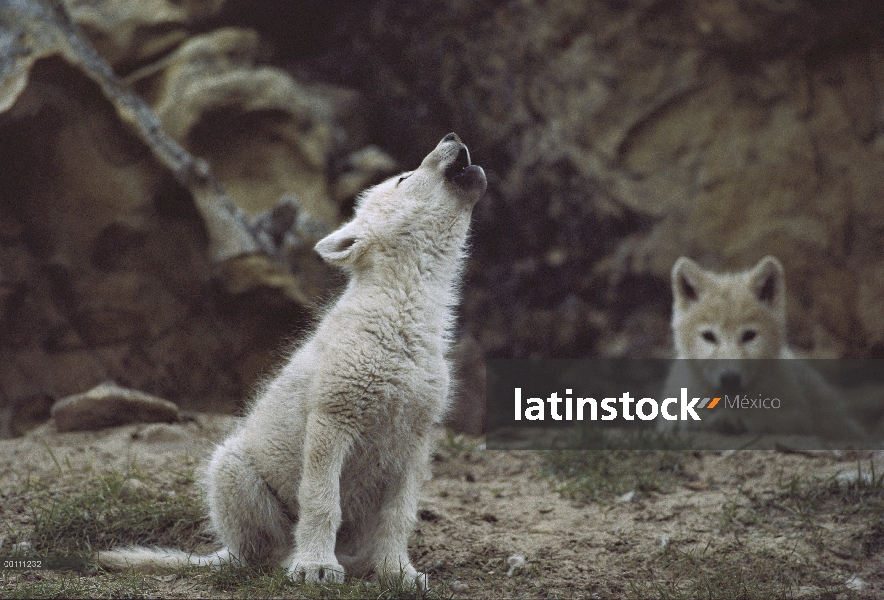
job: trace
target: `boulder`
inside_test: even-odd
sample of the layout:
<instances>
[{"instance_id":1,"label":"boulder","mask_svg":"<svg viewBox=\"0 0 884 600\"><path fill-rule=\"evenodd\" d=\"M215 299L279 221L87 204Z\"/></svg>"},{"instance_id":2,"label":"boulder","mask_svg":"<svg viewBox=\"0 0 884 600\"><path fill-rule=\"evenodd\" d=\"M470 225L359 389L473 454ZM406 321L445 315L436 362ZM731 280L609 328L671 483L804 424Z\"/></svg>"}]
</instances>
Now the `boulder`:
<instances>
[{"instance_id":1,"label":"boulder","mask_svg":"<svg viewBox=\"0 0 884 600\"><path fill-rule=\"evenodd\" d=\"M221 2L95 2L27 0L0 4L0 159L6 167L0 175L0 406L0 435L20 434L47 416L45 406L32 398L60 399L109 379L137 389L151 389L185 407L232 411L247 401L258 380L279 360L278 348L306 326L317 303L335 286L335 276L310 250L317 239L336 226L355 192L352 185L337 186L332 167L367 145L356 91L325 84L301 85L280 69L258 64L258 36L246 29L224 28L194 36L194 24L217 12ZM365 183L382 175L376 170L359 180Z\"/></svg>"},{"instance_id":2,"label":"boulder","mask_svg":"<svg viewBox=\"0 0 884 600\"><path fill-rule=\"evenodd\" d=\"M83 431L93 431L116 426L137 423L172 423L180 418L178 407L173 403L155 396L122 387L110 382L105 382L88 391L58 400L52 407L51 416L58 432Z\"/></svg>"}]
</instances>

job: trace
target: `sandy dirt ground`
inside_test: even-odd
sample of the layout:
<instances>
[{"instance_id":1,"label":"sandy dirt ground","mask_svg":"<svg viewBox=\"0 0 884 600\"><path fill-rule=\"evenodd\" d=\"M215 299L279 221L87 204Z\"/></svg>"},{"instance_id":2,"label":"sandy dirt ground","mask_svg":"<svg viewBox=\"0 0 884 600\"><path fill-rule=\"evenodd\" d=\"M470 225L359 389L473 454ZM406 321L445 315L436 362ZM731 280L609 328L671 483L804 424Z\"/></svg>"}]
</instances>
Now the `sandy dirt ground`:
<instances>
[{"instance_id":1,"label":"sandy dirt ground","mask_svg":"<svg viewBox=\"0 0 884 600\"><path fill-rule=\"evenodd\" d=\"M788 593L795 598L839 597L884 598L884 515L877 516L877 524L841 517L842 508L819 514L814 526L801 526L796 508L768 501L764 512L750 498L777 497L787 480L813 481L839 475L849 480L859 460L875 462L876 473L884 473L883 453L857 452L786 453L773 451L697 452L685 457L684 475L667 491L627 493L602 502L579 502L557 492L550 480L541 475L541 455L534 451L486 451L481 438L455 438L440 431L440 444L433 460L434 478L425 484L417 528L410 542L414 564L455 597L559 597L592 598L649 597L666 595L655 584L673 589L689 564L720 570L745 561L749 569L760 556L781 563L811 564L817 576L808 579L800 567ZM134 464L145 478L163 483L165 473L199 464L235 422L231 417L198 413L182 424L131 425L94 432L56 434L46 425L22 438L0 441L0 554L26 539L34 520L27 491L38 481L61 496L79 487L86 471L125 470ZM165 588L165 594L187 597L199 595L179 586ZM844 593L828 597L820 581L828 582ZM511 569L510 557L524 557L524 564Z\"/></svg>"}]
</instances>

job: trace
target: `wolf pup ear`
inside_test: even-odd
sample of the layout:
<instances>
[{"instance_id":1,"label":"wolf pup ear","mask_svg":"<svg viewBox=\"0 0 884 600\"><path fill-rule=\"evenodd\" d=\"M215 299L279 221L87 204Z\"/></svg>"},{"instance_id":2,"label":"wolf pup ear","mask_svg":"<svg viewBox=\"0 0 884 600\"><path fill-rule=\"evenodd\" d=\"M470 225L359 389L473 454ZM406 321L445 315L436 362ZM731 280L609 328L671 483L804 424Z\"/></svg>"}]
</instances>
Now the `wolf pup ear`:
<instances>
[{"instance_id":1,"label":"wolf pup ear","mask_svg":"<svg viewBox=\"0 0 884 600\"><path fill-rule=\"evenodd\" d=\"M354 221L351 222L325 237L316 244L314 249L327 263L338 266L344 266L352 261L355 255L360 239L360 226Z\"/></svg>"},{"instance_id":2,"label":"wolf pup ear","mask_svg":"<svg viewBox=\"0 0 884 600\"><path fill-rule=\"evenodd\" d=\"M689 304L697 301L702 294L704 290L706 280L705 271L694 261L686 257L681 257L676 262L671 272L672 291L676 303L681 304Z\"/></svg>"},{"instance_id":3,"label":"wolf pup ear","mask_svg":"<svg viewBox=\"0 0 884 600\"><path fill-rule=\"evenodd\" d=\"M759 301L770 306L776 306L781 304L784 294L784 269L781 263L774 256L766 256L750 271L750 286Z\"/></svg>"}]
</instances>

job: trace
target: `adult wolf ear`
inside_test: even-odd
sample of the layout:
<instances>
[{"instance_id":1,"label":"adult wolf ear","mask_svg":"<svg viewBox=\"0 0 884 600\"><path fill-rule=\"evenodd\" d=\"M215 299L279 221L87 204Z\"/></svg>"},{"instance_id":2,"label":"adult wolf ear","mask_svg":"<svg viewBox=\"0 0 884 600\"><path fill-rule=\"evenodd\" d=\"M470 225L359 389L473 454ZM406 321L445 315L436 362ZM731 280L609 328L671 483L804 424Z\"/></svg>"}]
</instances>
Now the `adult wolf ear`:
<instances>
[{"instance_id":1,"label":"adult wolf ear","mask_svg":"<svg viewBox=\"0 0 884 600\"><path fill-rule=\"evenodd\" d=\"M705 271L694 261L686 257L681 257L676 262L671 272L672 291L676 306L684 306L697 301L704 292L707 277Z\"/></svg>"},{"instance_id":2,"label":"adult wolf ear","mask_svg":"<svg viewBox=\"0 0 884 600\"><path fill-rule=\"evenodd\" d=\"M783 305L784 295L784 269L782 265L775 257L769 255L762 258L750 273L750 286L759 301L772 307L779 308Z\"/></svg>"},{"instance_id":3,"label":"adult wolf ear","mask_svg":"<svg viewBox=\"0 0 884 600\"><path fill-rule=\"evenodd\" d=\"M352 266L358 253L361 239L361 226L355 219L319 241L313 249L328 263L335 266L344 267Z\"/></svg>"}]
</instances>

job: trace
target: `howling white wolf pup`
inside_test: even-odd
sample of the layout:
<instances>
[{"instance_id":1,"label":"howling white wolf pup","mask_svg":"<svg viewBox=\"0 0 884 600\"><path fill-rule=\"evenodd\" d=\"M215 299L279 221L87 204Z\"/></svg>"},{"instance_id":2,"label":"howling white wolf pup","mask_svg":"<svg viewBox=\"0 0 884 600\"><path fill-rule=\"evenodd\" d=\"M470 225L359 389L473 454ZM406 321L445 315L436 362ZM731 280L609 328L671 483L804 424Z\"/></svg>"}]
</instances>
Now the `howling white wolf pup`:
<instances>
[{"instance_id":1,"label":"howling white wolf pup","mask_svg":"<svg viewBox=\"0 0 884 600\"><path fill-rule=\"evenodd\" d=\"M293 579L316 583L344 581L344 563L348 573L404 577L407 583L426 589L427 577L413 568L407 552L407 538L414 527L421 484L427 474L434 426L449 404L449 346L471 213L487 186L483 168L471 164L468 149L455 134L447 134L416 170L396 176L362 193L353 220L317 243L316 250L326 261L347 271L351 280L339 299L329 308L313 334L297 349L277 376L268 382L235 432L215 450L203 478L211 525L224 548L210 555L192 555L178 550L133 548L99 552L98 564L115 569L164 570L186 564L217 565L229 560L281 563Z\"/></svg>"}]
</instances>

